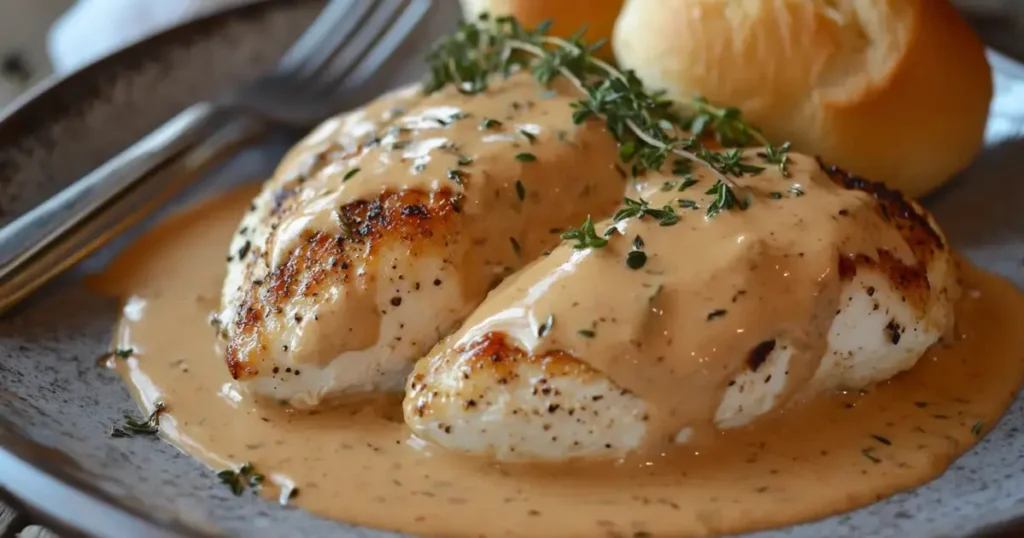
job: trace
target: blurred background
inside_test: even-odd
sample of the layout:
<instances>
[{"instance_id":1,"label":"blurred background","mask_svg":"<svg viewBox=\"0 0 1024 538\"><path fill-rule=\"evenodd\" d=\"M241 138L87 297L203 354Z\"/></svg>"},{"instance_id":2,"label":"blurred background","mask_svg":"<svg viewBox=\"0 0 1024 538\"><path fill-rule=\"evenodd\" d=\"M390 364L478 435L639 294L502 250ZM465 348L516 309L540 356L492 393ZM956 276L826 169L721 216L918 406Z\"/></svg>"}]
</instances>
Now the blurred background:
<instances>
[{"instance_id":1,"label":"blurred background","mask_svg":"<svg viewBox=\"0 0 1024 538\"><path fill-rule=\"evenodd\" d=\"M0 109L52 73L68 72L128 43L184 20L221 7L260 0L0 0ZM1009 56L1024 61L1024 0L952 0L958 7L966 13L987 43ZM1016 105L1024 110L1024 85L1016 81L1024 78L1024 64L1013 65L999 57L992 62L997 71L996 84L1002 88L1000 107ZM1021 122L1003 123L996 121L989 126L990 140L1023 133L1010 133L1005 130ZM458 0L439 0L456 6ZM1018 112L1005 109L1002 114Z\"/></svg>"}]
</instances>

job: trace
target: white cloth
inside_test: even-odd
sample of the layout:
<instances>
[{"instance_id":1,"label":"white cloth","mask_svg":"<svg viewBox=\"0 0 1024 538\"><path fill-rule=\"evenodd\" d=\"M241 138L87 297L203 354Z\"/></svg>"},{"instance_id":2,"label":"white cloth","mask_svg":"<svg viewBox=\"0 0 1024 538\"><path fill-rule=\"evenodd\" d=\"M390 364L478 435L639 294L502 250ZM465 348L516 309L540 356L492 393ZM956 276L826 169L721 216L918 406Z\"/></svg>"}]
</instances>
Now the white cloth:
<instances>
[{"instance_id":1,"label":"white cloth","mask_svg":"<svg viewBox=\"0 0 1024 538\"><path fill-rule=\"evenodd\" d=\"M66 73L102 57L124 46L181 22L225 6L244 3L251 0L78 0L52 27L48 35L47 50L55 73Z\"/></svg>"}]
</instances>

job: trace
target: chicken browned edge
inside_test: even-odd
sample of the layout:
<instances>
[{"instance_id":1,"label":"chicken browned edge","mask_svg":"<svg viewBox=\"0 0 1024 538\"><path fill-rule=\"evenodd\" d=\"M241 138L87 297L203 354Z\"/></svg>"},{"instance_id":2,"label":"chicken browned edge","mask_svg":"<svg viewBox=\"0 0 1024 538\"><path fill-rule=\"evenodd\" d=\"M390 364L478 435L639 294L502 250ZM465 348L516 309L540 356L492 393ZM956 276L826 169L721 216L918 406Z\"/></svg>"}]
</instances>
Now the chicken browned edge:
<instances>
[{"instance_id":1,"label":"chicken browned edge","mask_svg":"<svg viewBox=\"0 0 1024 538\"><path fill-rule=\"evenodd\" d=\"M877 203L876 208L881 218L893 225L907 243L914 255L915 263L909 266L891 252L882 250L877 253L877 259L862 254L851 257L838 256L837 267L841 280L849 281L855 276L859 267L873 267L884 273L897 288L903 292L908 302L919 308L924 308L932 293L927 270L929 263L937 253L947 249L944 237L933 219L918 203L903 196L901 192L886 187L883 183L870 181L851 174L837 167L825 165L818 160L822 169L834 183L847 189L861 191L871 196ZM493 376L499 385L504 385L515 379L517 365L523 363L540 363L550 375L538 381L534 391L553 390L546 386L547 379L567 374L584 375L601 375L585 362L565 351L552 351L539 355L531 355L509 343L507 334L491 331L454 350L447 360L457 359L467 367L460 374L466 379L479 374ZM407 385L411 396L431 388L424 383L425 372L413 372ZM416 411L420 418L430 414L429 395L426 399L420 398ZM467 407L475 406L474 398L469 398L462 404Z\"/></svg>"},{"instance_id":2,"label":"chicken browned edge","mask_svg":"<svg viewBox=\"0 0 1024 538\"><path fill-rule=\"evenodd\" d=\"M377 262L377 255L384 246L400 243L415 257L445 245L449 236L458 228L461 195L447 189L431 193L415 191L385 192L372 200L349 203L340 208L339 213L343 225L340 233L309 232L302 245L290 254L287 261L262 280L246 279L247 290L233 320L235 332L227 344L225 358L234 379L252 378L260 373L260 364L249 358L255 352L266 351L267 345L262 329L270 316L282 314L286 302L298 297L318 297L324 289L348 285L358 278L374 278L373 264ZM297 210L293 190L283 187L277 193L270 218L277 220L285 213ZM260 248L253 248L249 255L262 256L269 266L269 253ZM361 276L352 269L357 258L367 269Z\"/></svg>"},{"instance_id":3,"label":"chicken browned edge","mask_svg":"<svg viewBox=\"0 0 1024 538\"><path fill-rule=\"evenodd\" d=\"M928 278L928 267L936 254L948 248L940 229L931 216L916 202L905 197L900 191L889 188L881 182L873 182L849 173L835 166L827 166L819 160L819 165L834 183L847 189L861 191L873 197L877 203L876 210L883 220L891 224L900 234L912 251L916 263L908 265L890 252L881 249L877 254L877 260L862 254L851 257L840 257L838 264L839 275L844 281L852 279L859 267L871 267L886 275L896 288L903 292L908 302L919 309L923 309L932 293L931 285Z\"/></svg>"}]
</instances>

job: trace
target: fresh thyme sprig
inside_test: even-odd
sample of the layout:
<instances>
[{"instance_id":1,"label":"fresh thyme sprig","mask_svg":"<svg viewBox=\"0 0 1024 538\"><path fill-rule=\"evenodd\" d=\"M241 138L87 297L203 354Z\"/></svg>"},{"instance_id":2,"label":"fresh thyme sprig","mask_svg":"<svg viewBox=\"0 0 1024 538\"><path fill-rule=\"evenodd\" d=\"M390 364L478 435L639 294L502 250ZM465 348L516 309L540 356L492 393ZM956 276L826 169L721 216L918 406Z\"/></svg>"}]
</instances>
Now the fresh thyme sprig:
<instances>
[{"instance_id":1,"label":"fresh thyme sprig","mask_svg":"<svg viewBox=\"0 0 1024 538\"><path fill-rule=\"evenodd\" d=\"M715 196L713 200L707 207L707 216L712 217L722 211L729 210L736 207L745 208L745 203L737 198L734 192L726 185L721 181L718 182L704 193Z\"/></svg>"},{"instance_id":2,"label":"fresh thyme sprig","mask_svg":"<svg viewBox=\"0 0 1024 538\"><path fill-rule=\"evenodd\" d=\"M790 175L788 168L789 160L790 143L788 142L776 147L770 144L766 144L765 151L758 153L758 156L763 158L767 163L777 165L778 169L782 176L789 177Z\"/></svg>"},{"instance_id":3,"label":"fresh thyme sprig","mask_svg":"<svg viewBox=\"0 0 1024 538\"><path fill-rule=\"evenodd\" d=\"M578 242L574 245L574 249L581 250L591 248L601 248L607 246L608 240L602 237L597 234L591 217L589 215L584 223L578 228L571 228L560 236L564 240L574 240Z\"/></svg>"},{"instance_id":4,"label":"fresh thyme sprig","mask_svg":"<svg viewBox=\"0 0 1024 538\"><path fill-rule=\"evenodd\" d=\"M713 106L704 97L698 97L691 100L692 115L684 119L683 127L698 137L709 133L722 145L726 147L742 147L754 144L767 146L768 142L758 130L743 120L741 111L735 107L720 108Z\"/></svg>"},{"instance_id":5,"label":"fresh thyme sprig","mask_svg":"<svg viewBox=\"0 0 1024 538\"><path fill-rule=\"evenodd\" d=\"M123 415L124 421L123 425L111 427L110 437L121 438L130 437L136 435L156 435L159 431L159 420L160 416L166 409L165 404L159 402L155 404L153 412L143 421L139 421L128 414Z\"/></svg>"},{"instance_id":6,"label":"fresh thyme sprig","mask_svg":"<svg viewBox=\"0 0 1024 538\"><path fill-rule=\"evenodd\" d=\"M661 226L671 226L679 222L679 218L672 207L667 205L660 209L650 207L648 202L642 198L635 200L626 197L624 200L624 207L617 211L613 217L613 222L619 222L631 218L635 218L639 219L645 216L649 216L658 221Z\"/></svg>"},{"instance_id":7,"label":"fresh thyme sprig","mask_svg":"<svg viewBox=\"0 0 1024 538\"><path fill-rule=\"evenodd\" d=\"M582 41L582 30L566 40L546 35L551 23L545 23L532 30L526 29L513 17L489 18L485 13L477 23L462 23L456 32L440 40L427 55L430 73L423 89L430 93L452 84L462 93L473 94L485 91L492 76L498 74L507 76L519 69L529 68L539 82L547 84L560 74L587 97L573 103L573 120L580 123L592 117L602 117L620 146L620 158L631 165L634 176L660 168L671 153L704 164L729 188L738 186L731 177L751 173L749 166L737 166L738 159L709 150L698 137L713 132L718 142L728 146L765 141L759 131L745 122L737 109L718 109L702 99L693 101L692 114L686 118L675 112L675 104L661 93L647 91L634 72L619 70L591 54L604 43L588 45ZM693 130L694 136L679 136L686 129Z\"/></svg>"},{"instance_id":8,"label":"fresh thyme sprig","mask_svg":"<svg viewBox=\"0 0 1024 538\"><path fill-rule=\"evenodd\" d=\"M217 476L221 482L227 486L235 496L240 496L246 488L258 490L266 478L264 475L254 471L254 467L251 463L247 462L241 465L237 470L231 469L223 470L218 472Z\"/></svg>"}]
</instances>

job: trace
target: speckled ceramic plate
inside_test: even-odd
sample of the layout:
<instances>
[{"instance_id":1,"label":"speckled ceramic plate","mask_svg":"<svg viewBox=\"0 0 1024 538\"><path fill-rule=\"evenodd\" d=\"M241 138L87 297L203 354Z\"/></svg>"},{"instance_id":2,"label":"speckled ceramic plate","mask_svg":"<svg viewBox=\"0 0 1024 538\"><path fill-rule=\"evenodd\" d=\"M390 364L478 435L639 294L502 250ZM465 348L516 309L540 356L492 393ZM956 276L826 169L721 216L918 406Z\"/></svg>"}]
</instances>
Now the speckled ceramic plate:
<instances>
[{"instance_id":1,"label":"speckled ceramic plate","mask_svg":"<svg viewBox=\"0 0 1024 538\"><path fill-rule=\"evenodd\" d=\"M0 322L0 487L18 503L69 536L77 534L116 537L233 535L248 536L336 536L349 538L393 535L347 526L253 497L236 498L217 484L213 473L167 444L155 439L110 440L107 430L125 412L136 408L117 376L95 364L109 344L119 305L86 289L82 275L100 268L119 247L115 244ZM0 225L73 181L186 105L253 76L268 67L317 12L319 0L282 1L250 5L194 22L132 47L34 93L1 118L0 129ZM762 538L981 536L1024 515L1024 402L1018 401L993 432L938 480L916 490L848 514L800 526L751 535ZM927 201L954 244L978 263L1024 286L1024 140L1006 140L1024 131L1024 68L997 58L999 91L990 128L991 147L968 172ZM177 200L179 206L229 184L263 178L285 147L283 142L254 149Z\"/></svg>"}]
</instances>

